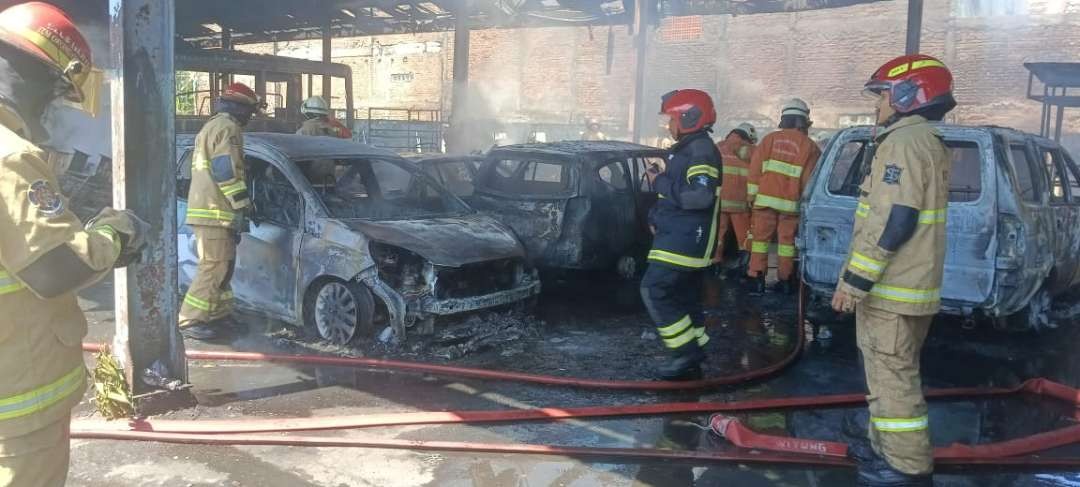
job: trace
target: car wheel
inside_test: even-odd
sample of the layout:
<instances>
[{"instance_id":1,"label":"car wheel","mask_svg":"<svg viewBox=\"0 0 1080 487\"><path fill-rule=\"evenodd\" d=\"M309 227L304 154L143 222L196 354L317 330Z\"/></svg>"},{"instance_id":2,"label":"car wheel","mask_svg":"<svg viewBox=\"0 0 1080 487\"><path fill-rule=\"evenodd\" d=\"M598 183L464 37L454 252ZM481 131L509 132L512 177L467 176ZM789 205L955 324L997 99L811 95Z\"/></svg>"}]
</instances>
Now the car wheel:
<instances>
[{"instance_id":1,"label":"car wheel","mask_svg":"<svg viewBox=\"0 0 1080 487\"><path fill-rule=\"evenodd\" d=\"M620 277L626 280L633 280L637 277L639 266L637 259L633 256L629 255L624 255L617 260L616 267L616 271Z\"/></svg>"},{"instance_id":2,"label":"car wheel","mask_svg":"<svg viewBox=\"0 0 1080 487\"><path fill-rule=\"evenodd\" d=\"M374 300L370 291L360 283L343 281L336 279L328 279L313 287L309 293L305 309L305 323L323 339L338 345L345 345L360 337L371 338L374 333L373 324Z\"/></svg>"}]
</instances>

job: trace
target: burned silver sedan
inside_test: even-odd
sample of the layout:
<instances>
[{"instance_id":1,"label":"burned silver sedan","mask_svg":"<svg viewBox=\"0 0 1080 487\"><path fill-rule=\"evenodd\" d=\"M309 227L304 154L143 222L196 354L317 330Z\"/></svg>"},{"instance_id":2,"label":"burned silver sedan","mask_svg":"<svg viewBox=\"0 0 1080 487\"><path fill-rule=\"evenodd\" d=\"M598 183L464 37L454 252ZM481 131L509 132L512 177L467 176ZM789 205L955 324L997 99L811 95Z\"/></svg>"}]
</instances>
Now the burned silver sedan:
<instances>
[{"instance_id":1,"label":"burned silver sedan","mask_svg":"<svg viewBox=\"0 0 1080 487\"><path fill-rule=\"evenodd\" d=\"M246 311L315 329L322 338L340 344L373 336L380 327L391 325L396 340L405 339L407 327L419 333L431 333L435 317L514 303L531 298L540 292L540 283L534 271L527 267L524 248L507 228L490 217L481 215L400 157L387 151L339 139L263 133L245 134L245 153L254 208L250 233L244 234L238 249L235 273L232 284L238 306ZM184 289L190 282L197 264L191 229L182 225L189 182L192 137L178 137L178 196L180 285Z\"/></svg>"}]
</instances>

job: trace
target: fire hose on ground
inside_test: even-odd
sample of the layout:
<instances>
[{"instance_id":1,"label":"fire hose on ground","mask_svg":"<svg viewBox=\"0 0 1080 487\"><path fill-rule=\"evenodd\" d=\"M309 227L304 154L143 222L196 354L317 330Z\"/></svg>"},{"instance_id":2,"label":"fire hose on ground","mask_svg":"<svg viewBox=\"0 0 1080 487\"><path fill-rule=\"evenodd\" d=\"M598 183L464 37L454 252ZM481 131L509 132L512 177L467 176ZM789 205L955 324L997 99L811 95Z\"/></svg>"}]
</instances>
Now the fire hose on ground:
<instances>
[{"instance_id":1,"label":"fire hose on ground","mask_svg":"<svg viewBox=\"0 0 1080 487\"><path fill-rule=\"evenodd\" d=\"M753 431L725 413L784 409L853 406L866 402L862 393L763 399L726 402L681 402L640 405L474 411L442 411L321 417L199 421L136 419L127 421L73 420L71 432L73 438L146 441L207 445L262 445L375 448L456 452L530 454L638 460L675 460L702 463L730 462L783 464L836 467L853 465L844 443L763 434ZM499 423L681 414L712 413L707 428L739 448L729 451L685 451L649 448L617 448L505 443L488 443L282 435L293 432L415 425ZM800 354L805 342L804 305L800 289L797 340L792 352L779 362L757 370L724 377L684 382L606 380L573 378L379 359L235 352L186 351L188 359L196 360L271 362L405 371L463 378L516 381L545 385L601 389L648 390L654 391L699 389L741 383L769 376L790 365ZM935 449L935 462L939 465L1074 469L1080 468L1080 457L1041 456L1037 453L1080 442L1080 424L1016 439L977 445L956 444ZM928 390L926 394L929 399L997 398L1019 394L1036 395L1073 405L1080 419L1080 391L1042 378L1029 380L1014 388L960 388ZM85 351L99 351L102 345L84 344Z\"/></svg>"}]
</instances>

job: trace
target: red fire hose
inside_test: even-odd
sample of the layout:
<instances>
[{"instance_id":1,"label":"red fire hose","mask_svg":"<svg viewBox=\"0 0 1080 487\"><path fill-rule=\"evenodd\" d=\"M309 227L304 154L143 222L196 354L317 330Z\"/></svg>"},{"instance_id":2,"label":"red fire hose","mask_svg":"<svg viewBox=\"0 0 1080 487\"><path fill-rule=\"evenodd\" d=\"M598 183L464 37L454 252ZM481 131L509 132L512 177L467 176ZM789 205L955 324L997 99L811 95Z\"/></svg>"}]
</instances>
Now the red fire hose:
<instances>
[{"instance_id":1,"label":"red fire hose","mask_svg":"<svg viewBox=\"0 0 1080 487\"><path fill-rule=\"evenodd\" d=\"M866 401L863 394L833 395L750 400L718 403L687 402L643 405L515 410L399 413L355 416L214 421L134 420L127 422L80 420L72 422L72 438L155 441L171 443L217 445L269 445L378 448L643 459L678 460L705 462L775 463L826 466L849 466L853 463L846 456L846 444L761 434L744 427L736 419L716 414L709 421L712 430L743 450L719 452L683 451L641 448L606 448L519 444L498 444L387 439L337 438L266 434L271 433L410 425L534 421L685 413L726 412L855 405ZM664 382L582 379L377 359L233 352L186 351L187 357L194 360L262 361L400 370L458 377L521 381L531 383L605 389L654 390L698 389L745 382L777 372L793 362L805 344L802 294L800 288L798 338L792 353L776 364L758 370L729 376L688 382ZM1017 439L982 445L955 445L935 449L935 462L940 465L975 465L1080 469L1080 457L1052 457L1030 456L1035 453L1080 442L1080 425ZM1080 390L1043 379L1032 379L1012 389L959 388L930 390L927 398L995 397L1019 393L1045 396L1080 408ZM84 351L100 351L101 345L83 344Z\"/></svg>"},{"instance_id":2,"label":"red fire hose","mask_svg":"<svg viewBox=\"0 0 1080 487\"><path fill-rule=\"evenodd\" d=\"M795 361L801 353L806 341L804 314L805 310L803 285L800 281L795 345L790 353L778 362L755 370L720 377L690 381L612 380L578 378L440 365L416 362L381 359L306 355L272 354L253 352L224 352L187 350L185 354L188 359L219 361L251 361L368 368L373 369L407 371L454 377L523 382L536 384L597 389L635 390L642 391L691 390L738 384L766 377L784 369ZM104 346L100 344L84 343L83 351L99 352Z\"/></svg>"}]
</instances>

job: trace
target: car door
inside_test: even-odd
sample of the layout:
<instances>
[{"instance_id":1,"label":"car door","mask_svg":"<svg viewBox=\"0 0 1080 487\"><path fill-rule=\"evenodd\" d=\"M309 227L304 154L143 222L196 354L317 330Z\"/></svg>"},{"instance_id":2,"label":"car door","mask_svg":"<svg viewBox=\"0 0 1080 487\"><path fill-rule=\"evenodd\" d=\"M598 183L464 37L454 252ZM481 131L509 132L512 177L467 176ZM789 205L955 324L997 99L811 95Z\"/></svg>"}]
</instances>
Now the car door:
<instances>
[{"instance_id":1,"label":"car door","mask_svg":"<svg viewBox=\"0 0 1080 487\"><path fill-rule=\"evenodd\" d=\"M1068 250L1063 261L1058 262L1058 267L1063 273L1067 268L1072 270L1068 286L1071 287L1080 284L1080 166L1071 157L1069 153L1059 146L1054 151L1055 156L1059 158L1065 171L1065 176L1070 196L1070 204L1074 209L1074 219L1070 226L1066 228L1067 235L1062 236L1063 241L1068 242Z\"/></svg>"},{"instance_id":2,"label":"car door","mask_svg":"<svg viewBox=\"0 0 1080 487\"><path fill-rule=\"evenodd\" d=\"M616 258L628 254L636 242L637 224L636 206L630 167L626 157L605 159L596 170L595 186L591 196L594 222L598 231L590 240L597 242L604 242L612 256Z\"/></svg>"},{"instance_id":3,"label":"car door","mask_svg":"<svg viewBox=\"0 0 1080 487\"><path fill-rule=\"evenodd\" d=\"M191 228L185 224L187 205L187 197L191 182L191 168L192 148L177 148L180 156L177 168L177 240L178 262L178 279L179 289L186 290L193 280L198 261L196 253L196 247Z\"/></svg>"},{"instance_id":4,"label":"car door","mask_svg":"<svg viewBox=\"0 0 1080 487\"><path fill-rule=\"evenodd\" d=\"M1018 201L1016 211L1020 220L1021 236L1023 252L1020 264L1027 272L1024 274L1036 277L1016 284L1014 295L1027 296L1036 291L1043 283L1043 277L1047 276L1054 259L1054 255L1051 245L1051 238L1054 232L1052 211L1048 201L1048 177L1045 168L1037 157L1034 145L1029 139L1018 133L1011 133L1004 136L1012 179L1013 190Z\"/></svg>"},{"instance_id":5,"label":"car door","mask_svg":"<svg viewBox=\"0 0 1080 487\"><path fill-rule=\"evenodd\" d=\"M667 163L663 157L639 155L633 158L631 163L635 192L637 224L641 233L648 236L651 242L651 234L648 223L648 217L649 213L658 200L658 195L646 175L647 168L653 164L663 165Z\"/></svg>"},{"instance_id":6,"label":"car door","mask_svg":"<svg viewBox=\"0 0 1080 487\"><path fill-rule=\"evenodd\" d=\"M232 285L238 302L245 308L263 314L291 321L297 317L296 291L297 287L299 250L301 241L305 206L297 188L272 161L276 161L275 157L250 153L246 154L253 205L251 231L243 236L237 251L237 258Z\"/></svg>"},{"instance_id":7,"label":"car door","mask_svg":"<svg viewBox=\"0 0 1080 487\"><path fill-rule=\"evenodd\" d=\"M1055 147L1049 140L1037 139L1036 148L1038 159L1046 169L1049 176L1049 183L1047 190L1050 209L1054 221L1052 238L1053 270L1047 283L1052 292L1063 291L1069 287L1076 272L1076 259L1073 246L1076 242L1077 226L1080 222L1080 194L1072 194L1067 174L1068 170L1063 159L1059 148Z\"/></svg>"}]
</instances>

